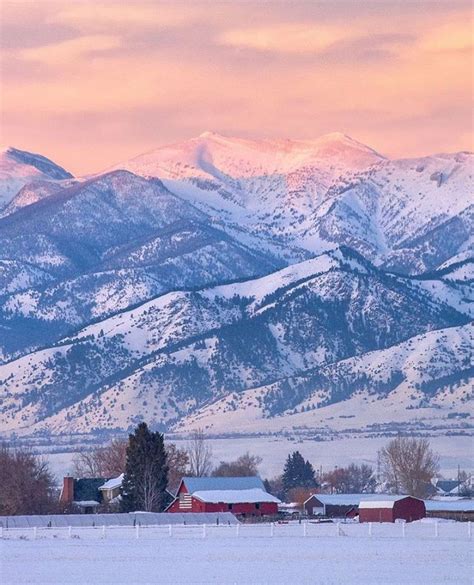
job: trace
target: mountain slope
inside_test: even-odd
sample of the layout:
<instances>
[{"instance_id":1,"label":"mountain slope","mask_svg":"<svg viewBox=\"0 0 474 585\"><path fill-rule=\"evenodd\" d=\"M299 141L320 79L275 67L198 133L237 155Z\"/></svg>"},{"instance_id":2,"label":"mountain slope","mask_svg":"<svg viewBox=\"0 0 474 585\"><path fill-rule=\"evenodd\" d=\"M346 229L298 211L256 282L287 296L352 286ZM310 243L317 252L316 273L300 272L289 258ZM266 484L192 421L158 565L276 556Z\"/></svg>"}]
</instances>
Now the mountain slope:
<instances>
[{"instance_id":1,"label":"mountain slope","mask_svg":"<svg viewBox=\"0 0 474 585\"><path fill-rule=\"evenodd\" d=\"M0 291L0 324L4 333L0 341L0 361L51 343L72 330L168 291L183 288L193 288L266 274L282 266L284 262L268 253L255 251L213 226L211 218L169 192L158 180L146 180L121 170L69 187L0 219L0 276L3 285Z\"/></svg>"},{"instance_id":2,"label":"mountain slope","mask_svg":"<svg viewBox=\"0 0 474 585\"><path fill-rule=\"evenodd\" d=\"M224 137L213 133L205 133L198 138L147 153L116 166L144 176L159 176L170 190L210 213L217 213L227 226L239 225L250 231L266 231L287 245L298 246L315 253L343 244L374 257L376 262L406 273L418 273L435 268L452 256L466 249L472 249L472 219L473 157L468 153L389 161L371 149L342 134L331 134L312 141L266 140L255 141Z\"/></svg>"},{"instance_id":3,"label":"mountain slope","mask_svg":"<svg viewBox=\"0 0 474 585\"><path fill-rule=\"evenodd\" d=\"M146 410L154 423L163 425L225 394L243 391L314 367L332 363L384 347L390 347L420 332L467 323L469 318L445 304L433 299L409 280L385 274L349 250L339 250L285 269L260 279L195 291L170 293L87 327L71 338L0 367L0 380L5 390L2 425L16 428L22 419L31 426L62 411L72 428L130 426ZM284 400L274 413L287 409ZM96 408L98 403L106 405L101 409Z\"/></svg>"},{"instance_id":4,"label":"mountain slope","mask_svg":"<svg viewBox=\"0 0 474 585\"><path fill-rule=\"evenodd\" d=\"M443 154L414 159L388 160L370 148L338 132L313 140L243 140L206 132L200 137L152 151L96 176L76 179L47 159L12 149L3 152L0 162L13 199L0 212L0 432L96 432L127 429L144 418L161 429L188 429L198 423L221 432L236 423L250 432L322 424L329 429L372 428L374 432L409 429L416 424L460 430L466 424L467 392L472 384L472 322L474 313L472 153Z\"/></svg>"},{"instance_id":5,"label":"mountain slope","mask_svg":"<svg viewBox=\"0 0 474 585\"><path fill-rule=\"evenodd\" d=\"M471 352L474 341L474 326L470 324L463 326L437 330L418 336L384 350L379 350L324 366L299 376L282 379L272 384L225 396L180 420L175 429L182 432L201 427L212 433L228 433L230 429L238 428L243 433L271 432L276 433L296 431L320 437L324 434L360 431L379 433L402 429L411 431L467 429L472 410L474 363Z\"/></svg>"},{"instance_id":6,"label":"mountain slope","mask_svg":"<svg viewBox=\"0 0 474 585\"><path fill-rule=\"evenodd\" d=\"M73 178L70 173L49 159L43 156L16 149L12 147L8 147L0 150L0 211L16 195L24 185L34 180L48 180L59 181Z\"/></svg>"}]
</instances>

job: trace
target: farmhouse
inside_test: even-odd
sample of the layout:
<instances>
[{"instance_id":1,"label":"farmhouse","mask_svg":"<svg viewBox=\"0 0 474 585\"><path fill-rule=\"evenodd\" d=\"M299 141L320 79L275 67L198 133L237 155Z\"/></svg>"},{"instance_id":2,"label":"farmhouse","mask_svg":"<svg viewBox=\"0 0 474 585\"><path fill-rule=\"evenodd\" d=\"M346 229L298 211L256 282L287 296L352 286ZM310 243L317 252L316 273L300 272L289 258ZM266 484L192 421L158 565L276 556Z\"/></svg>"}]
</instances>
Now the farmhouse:
<instances>
[{"instance_id":1,"label":"farmhouse","mask_svg":"<svg viewBox=\"0 0 474 585\"><path fill-rule=\"evenodd\" d=\"M394 522L399 519L409 522L421 519L426 516L426 509L423 500L410 496L395 496L387 500L384 495L383 499L366 501L361 501L359 505L359 522Z\"/></svg>"},{"instance_id":2,"label":"farmhouse","mask_svg":"<svg viewBox=\"0 0 474 585\"><path fill-rule=\"evenodd\" d=\"M181 512L231 512L242 517L254 516L277 515L280 501L266 491L260 477L184 477L180 484L175 499L165 511L172 513Z\"/></svg>"},{"instance_id":3,"label":"farmhouse","mask_svg":"<svg viewBox=\"0 0 474 585\"><path fill-rule=\"evenodd\" d=\"M104 478L82 478L76 479L70 476L63 477L63 486L60 495L60 502L68 506L72 506L79 509L83 513L94 513L100 505L102 500L99 488L104 482Z\"/></svg>"},{"instance_id":4,"label":"farmhouse","mask_svg":"<svg viewBox=\"0 0 474 585\"><path fill-rule=\"evenodd\" d=\"M63 477L63 485L60 495L60 502L66 505L78 509L83 513L95 513L101 505L118 503L123 477L123 473L117 477L109 479L99 478L74 478L70 476Z\"/></svg>"}]
</instances>

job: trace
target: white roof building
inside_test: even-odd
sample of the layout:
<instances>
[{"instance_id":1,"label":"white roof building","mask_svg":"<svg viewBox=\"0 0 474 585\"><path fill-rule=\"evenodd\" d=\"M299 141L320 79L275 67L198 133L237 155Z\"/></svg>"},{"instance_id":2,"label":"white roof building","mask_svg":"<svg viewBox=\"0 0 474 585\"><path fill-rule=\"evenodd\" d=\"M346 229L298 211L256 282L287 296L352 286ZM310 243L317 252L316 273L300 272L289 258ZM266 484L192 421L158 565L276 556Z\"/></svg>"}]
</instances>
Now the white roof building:
<instances>
[{"instance_id":1,"label":"white roof building","mask_svg":"<svg viewBox=\"0 0 474 585\"><path fill-rule=\"evenodd\" d=\"M279 499L260 488L252 488L254 489L231 490L211 490L197 491L193 493L193 496L201 501L208 503L226 503L230 504L243 503L262 503L267 502L280 503Z\"/></svg>"}]
</instances>

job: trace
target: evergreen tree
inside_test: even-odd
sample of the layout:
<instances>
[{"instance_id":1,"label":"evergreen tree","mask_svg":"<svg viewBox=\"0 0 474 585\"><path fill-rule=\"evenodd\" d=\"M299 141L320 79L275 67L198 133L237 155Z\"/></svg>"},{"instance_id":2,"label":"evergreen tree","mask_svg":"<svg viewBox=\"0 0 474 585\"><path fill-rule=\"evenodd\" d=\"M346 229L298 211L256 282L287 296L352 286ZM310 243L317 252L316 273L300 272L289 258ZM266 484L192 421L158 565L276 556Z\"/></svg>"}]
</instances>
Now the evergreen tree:
<instances>
[{"instance_id":1,"label":"evergreen tree","mask_svg":"<svg viewBox=\"0 0 474 585\"><path fill-rule=\"evenodd\" d=\"M145 422L139 424L134 433L129 435L129 440L127 450L125 472L122 484L122 511L134 511L138 510L160 512L165 508L166 496L165 492L168 482L168 472L167 457L164 445L163 435L158 432L151 432Z\"/></svg>"},{"instance_id":2,"label":"evergreen tree","mask_svg":"<svg viewBox=\"0 0 474 585\"><path fill-rule=\"evenodd\" d=\"M283 488L285 493L294 488L309 488L316 487L317 483L315 479L315 473L312 465L307 459L306 462L298 450L287 456L282 477Z\"/></svg>"}]
</instances>

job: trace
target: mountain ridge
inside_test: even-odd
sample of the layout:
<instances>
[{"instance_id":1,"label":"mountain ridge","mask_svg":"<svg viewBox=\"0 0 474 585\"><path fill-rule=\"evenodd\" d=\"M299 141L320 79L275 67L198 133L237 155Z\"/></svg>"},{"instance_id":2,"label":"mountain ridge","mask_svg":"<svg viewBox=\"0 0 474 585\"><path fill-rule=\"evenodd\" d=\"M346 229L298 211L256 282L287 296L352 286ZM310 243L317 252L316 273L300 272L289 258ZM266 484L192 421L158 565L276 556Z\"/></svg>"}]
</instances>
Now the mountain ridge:
<instances>
[{"instance_id":1,"label":"mountain ridge","mask_svg":"<svg viewBox=\"0 0 474 585\"><path fill-rule=\"evenodd\" d=\"M413 159L391 160L339 132L311 141L237 139L207 132L199 137L156 149L108 171L84 178L28 176L23 165L14 179L20 186L0 215L0 433L57 433L62 426L75 433L127 430L145 416L158 428L186 432L197 424L224 432L225 424L236 424L252 432L288 429L294 422L298 433L308 424L325 424L336 433L330 413L355 406L361 419L360 429L397 429L412 428L417 418L432 429L466 428L453 414L470 412L466 398L472 381L472 356L469 351L474 313L472 155L468 153L441 154ZM392 428L382 405L397 404ZM411 368L402 370L397 356L406 356ZM417 376L417 350L426 377Z\"/></svg>"}]
</instances>

